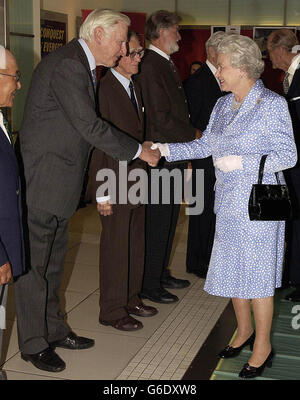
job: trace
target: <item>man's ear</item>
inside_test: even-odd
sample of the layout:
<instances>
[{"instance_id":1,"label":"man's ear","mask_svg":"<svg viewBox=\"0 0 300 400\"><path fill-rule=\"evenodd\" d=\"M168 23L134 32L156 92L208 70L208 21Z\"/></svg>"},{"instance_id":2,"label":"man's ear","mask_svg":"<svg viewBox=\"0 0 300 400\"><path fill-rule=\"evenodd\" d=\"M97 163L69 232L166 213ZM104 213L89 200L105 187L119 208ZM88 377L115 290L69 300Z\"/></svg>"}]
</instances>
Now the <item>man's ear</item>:
<instances>
[{"instance_id":1,"label":"man's ear","mask_svg":"<svg viewBox=\"0 0 300 400\"><path fill-rule=\"evenodd\" d=\"M95 43L100 44L101 44L103 38L105 33L104 32L103 28L99 26L94 29L94 37Z\"/></svg>"}]
</instances>

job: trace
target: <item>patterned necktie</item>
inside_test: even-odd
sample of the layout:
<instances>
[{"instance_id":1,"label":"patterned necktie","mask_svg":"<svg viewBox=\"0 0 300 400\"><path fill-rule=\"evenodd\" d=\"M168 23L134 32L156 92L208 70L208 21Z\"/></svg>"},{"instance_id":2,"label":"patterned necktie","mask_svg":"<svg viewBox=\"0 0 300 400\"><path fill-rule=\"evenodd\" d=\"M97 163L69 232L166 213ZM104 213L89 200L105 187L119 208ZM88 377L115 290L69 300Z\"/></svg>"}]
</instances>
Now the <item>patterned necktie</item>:
<instances>
[{"instance_id":1,"label":"patterned necktie","mask_svg":"<svg viewBox=\"0 0 300 400\"><path fill-rule=\"evenodd\" d=\"M91 69L92 78L95 91L96 91L97 87L97 73L96 68L92 70Z\"/></svg>"},{"instance_id":2,"label":"patterned necktie","mask_svg":"<svg viewBox=\"0 0 300 400\"><path fill-rule=\"evenodd\" d=\"M137 101L136 100L135 96L134 89L132 81L131 80L129 84L130 92L130 97L131 101L134 106L138 116L139 116L138 109Z\"/></svg>"},{"instance_id":3,"label":"patterned necktie","mask_svg":"<svg viewBox=\"0 0 300 400\"><path fill-rule=\"evenodd\" d=\"M7 120L3 114L2 113L3 117L3 124L5 128L10 139L10 141L13 148L14 146L14 140L10 130L9 124Z\"/></svg>"},{"instance_id":4,"label":"patterned necktie","mask_svg":"<svg viewBox=\"0 0 300 400\"><path fill-rule=\"evenodd\" d=\"M288 79L290 74L287 72L286 72L284 77L283 84L283 91L285 95L288 93L289 87L289 81Z\"/></svg>"}]
</instances>

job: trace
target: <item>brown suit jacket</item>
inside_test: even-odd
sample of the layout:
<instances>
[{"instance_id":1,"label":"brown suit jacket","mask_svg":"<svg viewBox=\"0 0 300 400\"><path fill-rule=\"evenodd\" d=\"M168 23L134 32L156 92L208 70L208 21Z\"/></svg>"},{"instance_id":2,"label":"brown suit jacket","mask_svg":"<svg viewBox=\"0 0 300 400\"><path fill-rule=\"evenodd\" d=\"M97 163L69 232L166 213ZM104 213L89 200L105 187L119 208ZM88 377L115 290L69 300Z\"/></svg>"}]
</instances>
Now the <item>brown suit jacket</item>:
<instances>
[{"instance_id":1,"label":"brown suit jacket","mask_svg":"<svg viewBox=\"0 0 300 400\"><path fill-rule=\"evenodd\" d=\"M100 79L99 90L99 106L102 119L109 121L111 124L125 132L130 136L142 143L144 140L144 118L141 94L138 85L134 82L135 91L139 107L139 118L134 107L125 89L112 73L109 70L104 77ZM116 175L116 194L117 204L114 206L134 208L132 204L118 205L119 166L119 162L109 156L100 150L95 148L92 156L90 168L90 178L92 181L92 201L96 202L96 192L101 182L96 182L96 177L97 171L104 168L108 168L114 171ZM128 175L132 169L137 168L146 169L146 163L138 158L127 165ZM128 189L137 182L127 182Z\"/></svg>"},{"instance_id":2,"label":"brown suit jacket","mask_svg":"<svg viewBox=\"0 0 300 400\"><path fill-rule=\"evenodd\" d=\"M150 140L156 142L181 142L190 141L195 138L196 130L190 123L187 102L181 81L177 70L175 66L171 67L170 62L166 59L152 50L147 50L145 55L141 63L141 72L135 77L141 86L145 108L146 134L146 140Z\"/></svg>"}]
</instances>

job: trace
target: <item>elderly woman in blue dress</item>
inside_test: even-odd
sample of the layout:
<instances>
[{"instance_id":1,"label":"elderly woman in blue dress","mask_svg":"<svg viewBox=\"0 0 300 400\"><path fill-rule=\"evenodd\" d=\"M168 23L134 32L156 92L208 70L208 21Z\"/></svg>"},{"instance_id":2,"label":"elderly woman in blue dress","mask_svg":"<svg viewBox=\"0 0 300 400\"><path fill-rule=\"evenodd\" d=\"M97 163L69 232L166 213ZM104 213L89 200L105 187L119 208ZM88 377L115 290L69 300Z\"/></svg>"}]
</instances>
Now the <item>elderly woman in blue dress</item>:
<instances>
[{"instance_id":1,"label":"elderly woman in blue dress","mask_svg":"<svg viewBox=\"0 0 300 400\"><path fill-rule=\"evenodd\" d=\"M273 314L273 299L275 288L281 287L285 223L281 221L250 221L248 213L248 202L253 183L257 183L259 166L262 155L267 154L263 183L276 183L275 172L279 171L281 182L285 182L281 171L295 165L297 156L292 127L287 105L284 98L265 88L262 82L259 78L264 68L261 53L255 42L247 37L239 35L230 35L221 42L218 49L219 56L216 76L219 80L223 91L232 92L218 100L212 113L209 124L201 138L188 143L155 144L168 161L213 157L216 177L215 196L216 229L213 249L204 290L213 295L232 298L238 326L237 334L233 342L220 353L220 357L227 358L236 356L248 344L253 351L251 357L242 369L239 376L245 378L253 378L261 374L266 366L271 366L273 354L270 337ZM251 303L253 308L255 323L255 332L253 329L251 315Z\"/></svg>"}]
</instances>

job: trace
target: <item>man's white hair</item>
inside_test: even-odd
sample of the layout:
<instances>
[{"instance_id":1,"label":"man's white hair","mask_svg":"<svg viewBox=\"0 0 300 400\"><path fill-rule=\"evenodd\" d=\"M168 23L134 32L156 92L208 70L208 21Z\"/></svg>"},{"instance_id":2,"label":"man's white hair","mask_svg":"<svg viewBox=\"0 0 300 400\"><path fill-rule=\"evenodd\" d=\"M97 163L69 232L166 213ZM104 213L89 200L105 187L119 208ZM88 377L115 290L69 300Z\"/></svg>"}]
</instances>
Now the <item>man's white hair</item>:
<instances>
[{"instance_id":1,"label":"man's white hair","mask_svg":"<svg viewBox=\"0 0 300 400\"><path fill-rule=\"evenodd\" d=\"M0 47L0 68L1 70L5 70L6 68L6 51L5 46L4 48L1 44Z\"/></svg>"},{"instance_id":2,"label":"man's white hair","mask_svg":"<svg viewBox=\"0 0 300 400\"><path fill-rule=\"evenodd\" d=\"M96 9L87 16L80 29L79 36L83 39L87 41L92 41L94 33L95 28L102 27L105 32L109 33L117 23L122 22L129 26L131 22L129 18L125 15L113 10L107 9Z\"/></svg>"}]
</instances>

